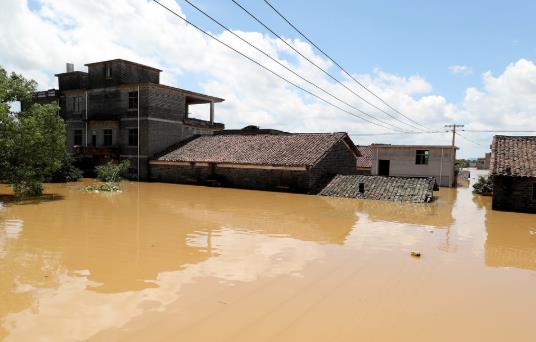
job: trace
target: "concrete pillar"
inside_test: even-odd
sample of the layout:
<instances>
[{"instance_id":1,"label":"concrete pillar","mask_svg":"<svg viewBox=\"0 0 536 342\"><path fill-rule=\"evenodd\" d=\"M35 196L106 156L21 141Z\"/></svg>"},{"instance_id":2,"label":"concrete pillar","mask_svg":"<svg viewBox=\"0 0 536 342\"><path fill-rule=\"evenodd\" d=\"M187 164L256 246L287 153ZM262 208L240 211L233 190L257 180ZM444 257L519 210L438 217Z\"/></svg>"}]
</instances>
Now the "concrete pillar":
<instances>
[{"instance_id":1,"label":"concrete pillar","mask_svg":"<svg viewBox=\"0 0 536 342\"><path fill-rule=\"evenodd\" d=\"M214 103L212 102L210 102L210 123L213 124L214 122Z\"/></svg>"}]
</instances>

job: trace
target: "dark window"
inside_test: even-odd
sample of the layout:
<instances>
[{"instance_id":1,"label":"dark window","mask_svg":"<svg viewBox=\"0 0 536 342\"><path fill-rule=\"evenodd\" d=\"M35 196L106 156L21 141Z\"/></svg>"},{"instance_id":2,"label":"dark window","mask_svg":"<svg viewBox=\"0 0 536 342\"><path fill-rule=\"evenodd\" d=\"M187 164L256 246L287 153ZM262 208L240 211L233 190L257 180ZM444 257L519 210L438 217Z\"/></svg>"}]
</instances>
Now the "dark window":
<instances>
[{"instance_id":1,"label":"dark window","mask_svg":"<svg viewBox=\"0 0 536 342\"><path fill-rule=\"evenodd\" d=\"M427 165L429 160L429 150L417 150L416 153L416 164L419 165Z\"/></svg>"},{"instance_id":2,"label":"dark window","mask_svg":"<svg viewBox=\"0 0 536 342\"><path fill-rule=\"evenodd\" d=\"M128 145L131 146L138 146L138 128L128 129Z\"/></svg>"},{"instance_id":3,"label":"dark window","mask_svg":"<svg viewBox=\"0 0 536 342\"><path fill-rule=\"evenodd\" d=\"M532 186L532 200L536 201L536 183L533 183Z\"/></svg>"},{"instance_id":4,"label":"dark window","mask_svg":"<svg viewBox=\"0 0 536 342\"><path fill-rule=\"evenodd\" d=\"M104 129L103 132L104 141L103 142L104 146L111 146L112 144L113 133L112 129Z\"/></svg>"},{"instance_id":5,"label":"dark window","mask_svg":"<svg viewBox=\"0 0 536 342\"><path fill-rule=\"evenodd\" d=\"M105 64L105 78L107 79L111 79L112 77L112 71L111 64L107 63L109 64Z\"/></svg>"},{"instance_id":6,"label":"dark window","mask_svg":"<svg viewBox=\"0 0 536 342\"><path fill-rule=\"evenodd\" d=\"M78 146L82 145L82 130L74 130L74 145Z\"/></svg>"},{"instance_id":7,"label":"dark window","mask_svg":"<svg viewBox=\"0 0 536 342\"><path fill-rule=\"evenodd\" d=\"M137 110L138 106L138 93L137 91L133 91L128 93L128 108L131 110Z\"/></svg>"},{"instance_id":8,"label":"dark window","mask_svg":"<svg viewBox=\"0 0 536 342\"><path fill-rule=\"evenodd\" d=\"M80 96L78 96L73 98L73 112L76 113L80 113L82 108L82 97Z\"/></svg>"}]
</instances>

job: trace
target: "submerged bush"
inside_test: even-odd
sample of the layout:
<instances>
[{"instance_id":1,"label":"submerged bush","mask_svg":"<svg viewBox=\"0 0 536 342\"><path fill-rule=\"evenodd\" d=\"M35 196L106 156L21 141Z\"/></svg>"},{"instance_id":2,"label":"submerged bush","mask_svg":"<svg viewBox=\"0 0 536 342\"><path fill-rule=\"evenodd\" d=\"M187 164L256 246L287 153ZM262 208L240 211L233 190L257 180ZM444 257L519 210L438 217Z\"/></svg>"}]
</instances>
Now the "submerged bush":
<instances>
[{"instance_id":1,"label":"submerged bush","mask_svg":"<svg viewBox=\"0 0 536 342\"><path fill-rule=\"evenodd\" d=\"M50 182L58 183L65 182L75 182L82 178L83 174L79 168L75 166L75 159L66 151L62 159L60 168L50 175L51 176L46 177L45 181Z\"/></svg>"},{"instance_id":2,"label":"submerged bush","mask_svg":"<svg viewBox=\"0 0 536 342\"><path fill-rule=\"evenodd\" d=\"M130 166L130 162L128 160L124 160L119 163L108 162L107 164L95 167L96 174L98 179L103 182L110 182L114 183L122 181L120 175L127 171Z\"/></svg>"},{"instance_id":3,"label":"submerged bush","mask_svg":"<svg viewBox=\"0 0 536 342\"><path fill-rule=\"evenodd\" d=\"M30 179L26 179L13 183L13 189L14 193L17 198L24 198L28 197L41 196L43 188L41 180L37 179L34 180Z\"/></svg>"},{"instance_id":4,"label":"submerged bush","mask_svg":"<svg viewBox=\"0 0 536 342\"><path fill-rule=\"evenodd\" d=\"M492 176L486 177L481 176L478 180L473 186L473 193L479 194L482 195L490 195L493 191L493 180Z\"/></svg>"},{"instance_id":5,"label":"submerged bush","mask_svg":"<svg viewBox=\"0 0 536 342\"><path fill-rule=\"evenodd\" d=\"M120 187L116 183L108 182L104 182L106 183L97 184L88 186L84 188L85 191L104 192L117 192L121 191Z\"/></svg>"},{"instance_id":6,"label":"submerged bush","mask_svg":"<svg viewBox=\"0 0 536 342\"><path fill-rule=\"evenodd\" d=\"M120 175L126 172L130 166L130 162L128 160L124 160L123 162L117 163L110 162L104 165L99 166L95 167L95 171L97 175L97 179L98 179L103 183L88 186L83 189L87 191L106 192L117 192L121 190L118 184L121 180Z\"/></svg>"}]
</instances>

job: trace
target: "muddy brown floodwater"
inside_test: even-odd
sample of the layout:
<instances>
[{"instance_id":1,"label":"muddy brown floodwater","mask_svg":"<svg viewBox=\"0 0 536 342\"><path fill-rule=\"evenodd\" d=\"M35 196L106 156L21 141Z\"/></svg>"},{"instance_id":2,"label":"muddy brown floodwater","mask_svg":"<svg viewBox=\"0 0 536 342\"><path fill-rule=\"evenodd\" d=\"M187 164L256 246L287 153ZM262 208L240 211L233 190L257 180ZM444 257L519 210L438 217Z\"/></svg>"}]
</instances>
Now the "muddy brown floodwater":
<instances>
[{"instance_id":1,"label":"muddy brown floodwater","mask_svg":"<svg viewBox=\"0 0 536 342\"><path fill-rule=\"evenodd\" d=\"M0 316L0 339L11 341L133 340L221 341L536 341L536 215L490 211L490 198L474 197L469 188L441 189L438 200L431 204L409 204L155 183L123 183L124 193L109 194L80 192L81 182L74 184L46 185L46 198L21 204L13 203L8 195L0 196ZM422 253L420 259L409 255L415 249ZM0 186L0 194L9 194L8 186Z\"/></svg>"}]
</instances>

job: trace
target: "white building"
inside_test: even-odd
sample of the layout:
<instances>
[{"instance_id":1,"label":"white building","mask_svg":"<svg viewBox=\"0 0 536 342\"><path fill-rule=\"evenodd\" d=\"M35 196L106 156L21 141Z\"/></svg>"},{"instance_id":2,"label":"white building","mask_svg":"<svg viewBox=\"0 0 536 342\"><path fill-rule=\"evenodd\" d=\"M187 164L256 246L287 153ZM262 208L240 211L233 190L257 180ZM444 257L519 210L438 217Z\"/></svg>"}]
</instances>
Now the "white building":
<instances>
[{"instance_id":1,"label":"white building","mask_svg":"<svg viewBox=\"0 0 536 342\"><path fill-rule=\"evenodd\" d=\"M456 179L454 163L456 159L456 153L457 147L453 147L446 145L401 145L379 144L371 144L372 160L373 158L371 173L373 175L413 177L435 177L436 181L439 186L452 187L456 185Z\"/></svg>"}]
</instances>

